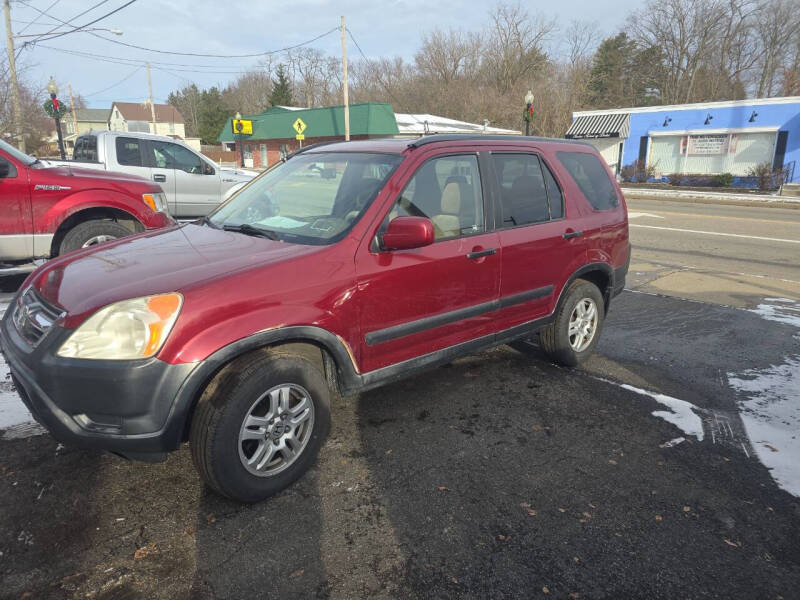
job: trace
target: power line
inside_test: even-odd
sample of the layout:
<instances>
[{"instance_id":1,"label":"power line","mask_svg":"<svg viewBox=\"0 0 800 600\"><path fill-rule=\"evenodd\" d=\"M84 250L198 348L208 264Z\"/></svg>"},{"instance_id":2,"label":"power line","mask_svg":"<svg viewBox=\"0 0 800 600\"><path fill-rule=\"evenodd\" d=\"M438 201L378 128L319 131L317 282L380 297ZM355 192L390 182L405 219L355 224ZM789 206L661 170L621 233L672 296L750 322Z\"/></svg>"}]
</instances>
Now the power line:
<instances>
[{"instance_id":1,"label":"power line","mask_svg":"<svg viewBox=\"0 0 800 600\"><path fill-rule=\"evenodd\" d=\"M375 73L379 81L385 90L398 106L401 104L389 87L383 80L379 72L376 71ZM345 28L351 40L365 61L369 62L369 60L366 56L357 42L349 28ZM408 113L413 119L424 126L426 126L425 122L422 121L412 113Z\"/></svg>"},{"instance_id":2,"label":"power line","mask_svg":"<svg viewBox=\"0 0 800 600\"><path fill-rule=\"evenodd\" d=\"M46 13L61 1L59 0L54 0L51 5L37 16L34 20L30 22L23 28L17 32L17 36L27 30L30 26L34 24L43 16L50 16L46 14Z\"/></svg>"},{"instance_id":3,"label":"power line","mask_svg":"<svg viewBox=\"0 0 800 600\"><path fill-rule=\"evenodd\" d=\"M204 58L252 58L266 56L287 51L308 45L340 29L337 27L334 28L309 40L293 45L278 49L251 54L227 55L192 53L169 51L149 48L112 39L93 33L94 36L109 42L127 47L155 53L182 56L190 56Z\"/></svg>"},{"instance_id":4,"label":"power line","mask_svg":"<svg viewBox=\"0 0 800 600\"><path fill-rule=\"evenodd\" d=\"M128 75L122 79L115 83L99 91L83 96L86 98L100 94L114 88L128 80L141 70L143 68L140 66L135 69Z\"/></svg>"},{"instance_id":5,"label":"power line","mask_svg":"<svg viewBox=\"0 0 800 600\"><path fill-rule=\"evenodd\" d=\"M62 21L48 14L48 12L53 6L49 7L39 16L45 15L56 21L72 27L75 32L78 28L71 25L72 21L108 2L110 0L101 0L101 1L71 18L67 21ZM41 36L48 35L56 31L61 25L57 25ZM27 5L36 10L36 8L30 5Z\"/></svg>"},{"instance_id":6,"label":"power line","mask_svg":"<svg viewBox=\"0 0 800 600\"><path fill-rule=\"evenodd\" d=\"M127 0L129 1L119 7L92 21L81 26L76 27L71 31L63 32L49 37L39 38L30 42L26 42L26 44L33 43L40 41L47 41L61 37L72 33L79 32L79 31L97 23L102 20L118 12L137 1L138 0ZM108 0L104 0L93 7L80 14L86 13L107 1ZM79 17L75 16L72 20ZM65 24L69 24L67 21Z\"/></svg>"},{"instance_id":7,"label":"power line","mask_svg":"<svg viewBox=\"0 0 800 600\"><path fill-rule=\"evenodd\" d=\"M145 62L140 59L128 59L120 57L102 56L98 56L87 53L48 46L44 44L39 44L38 47L101 62L128 66L139 65ZM174 69L177 71L199 74L226 74L231 75L252 73L258 70L258 66L247 70L218 70ZM161 65L171 66L171 63L159 63L151 62L151 65L159 65L152 67L160 70L164 70ZM207 68L219 68L219 66L212 65L208 65ZM188 66L196 66L194 65L185 65Z\"/></svg>"}]
</instances>

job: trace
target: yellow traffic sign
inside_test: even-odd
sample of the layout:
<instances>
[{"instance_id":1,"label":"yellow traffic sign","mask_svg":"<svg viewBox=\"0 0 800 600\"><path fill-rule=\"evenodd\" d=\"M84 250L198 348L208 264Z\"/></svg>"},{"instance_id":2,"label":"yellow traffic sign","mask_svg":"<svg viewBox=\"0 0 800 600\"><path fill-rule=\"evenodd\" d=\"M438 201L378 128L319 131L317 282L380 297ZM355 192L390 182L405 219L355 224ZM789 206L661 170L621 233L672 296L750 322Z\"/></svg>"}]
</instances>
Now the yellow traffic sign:
<instances>
[{"instance_id":1,"label":"yellow traffic sign","mask_svg":"<svg viewBox=\"0 0 800 600\"><path fill-rule=\"evenodd\" d=\"M295 131L296 131L298 135L303 135L304 131L306 130L307 126L303 120L299 118L293 123L293 127Z\"/></svg>"},{"instance_id":2,"label":"yellow traffic sign","mask_svg":"<svg viewBox=\"0 0 800 600\"><path fill-rule=\"evenodd\" d=\"M232 124L233 134L251 135L253 134L252 121L250 120L245 120L233 119ZM239 126L241 125L241 131Z\"/></svg>"},{"instance_id":3,"label":"yellow traffic sign","mask_svg":"<svg viewBox=\"0 0 800 600\"><path fill-rule=\"evenodd\" d=\"M296 140L301 141L302 141L306 138L305 137L303 134L299 134L295 136Z\"/></svg>"}]
</instances>

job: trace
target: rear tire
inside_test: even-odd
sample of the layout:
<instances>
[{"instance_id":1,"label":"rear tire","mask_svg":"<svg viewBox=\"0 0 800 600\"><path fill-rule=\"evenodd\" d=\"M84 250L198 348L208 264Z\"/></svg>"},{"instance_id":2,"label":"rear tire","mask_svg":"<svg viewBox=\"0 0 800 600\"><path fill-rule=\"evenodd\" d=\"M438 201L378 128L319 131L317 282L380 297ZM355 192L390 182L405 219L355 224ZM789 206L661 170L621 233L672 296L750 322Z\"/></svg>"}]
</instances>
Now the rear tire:
<instances>
[{"instance_id":1,"label":"rear tire","mask_svg":"<svg viewBox=\"0 0 800 600\"><path fill-rule=\"evenodd\" d=\"M96 245L108 241L131 235L132 232L126 227L114 221L106 220L90 220L79 224L69 230L61 242L59 249L59 255L75 250Z\"/></svg>"},{"instance_id":2,"label":"rear tire","mask_svg":"<svg viewBox=\"0 0 800 600\"><path fill-rule=\"evenodd\" d=\"M223 370L202 396L192 418L190 440L193 461L200 475L209 487L228 498L244 502L257 502L281 491L298 479L313 463L328 434L330 423L330 391L325 377L309 360L297 355L286 355L257 352L236 361Z\"/></svg>"},{"instance_id":3,"label":"rear tire","mask_svg":"<svg viewBox=\"0 0 800 600\"><path fill-rule=\"evenodd\" d=\"M598 342L604 319L605 311L603 296L595 284L582 279L576 279L565 292L564 300L557 312L555 320L540 331L540 344L545 353L556 362L569 367L575 367L591 355Z\"/></svg>"}]
</instances>

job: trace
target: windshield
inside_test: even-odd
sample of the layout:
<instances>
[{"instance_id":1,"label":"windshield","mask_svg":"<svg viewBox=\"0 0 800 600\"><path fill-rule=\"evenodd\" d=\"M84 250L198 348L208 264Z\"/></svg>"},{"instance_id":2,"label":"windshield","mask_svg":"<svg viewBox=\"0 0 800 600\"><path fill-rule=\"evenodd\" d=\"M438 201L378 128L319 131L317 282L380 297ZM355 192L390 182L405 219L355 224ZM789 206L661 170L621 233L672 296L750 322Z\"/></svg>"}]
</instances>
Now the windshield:
<instances>
[{"instance_id":1,"label":"windshield","mask_svg":"<svg viewBox=\"0 0 800 600\"><path fill-rule=\"evenodd\" d=\"M342 239L371 203L397 165L401 162L403 156L382 154L340 152L301 154L267 172L255 180L209 216L208 220L212 226L228 229L250 230L254 228L272 233L276 239L303 244L329 244Z\"/></svg>"},{"instance_id":2,"label":"windshield","mask_svg":"<svg viewBox=\"0 0 800 600\"><path fill-rule=\"evenodd\" d=\"M19 161L28 166L29 166L36 162L37 159L31 157L21 152L0 138L0 149L10 155L15 159Z\"/></svg>"}]
</instances>

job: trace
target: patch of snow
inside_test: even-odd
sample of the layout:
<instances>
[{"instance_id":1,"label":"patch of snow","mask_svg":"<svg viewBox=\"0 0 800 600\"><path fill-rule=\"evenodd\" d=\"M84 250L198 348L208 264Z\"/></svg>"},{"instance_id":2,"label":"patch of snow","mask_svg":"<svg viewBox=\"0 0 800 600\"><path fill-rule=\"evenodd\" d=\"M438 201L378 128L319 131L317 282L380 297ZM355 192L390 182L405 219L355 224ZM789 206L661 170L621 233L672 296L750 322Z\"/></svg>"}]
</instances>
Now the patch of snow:
<instances>
[{"instance_id":1,"label":"patch of snow","mask_svg":"<svg viewBox=\"0 0 800 600\"><path fill-rule=\"evenodd\" d=\"M755 308L750 310L755 313L766 319L779 322L800 328L800 303L794 300L785 298L764 298L765 302L760 304Z\"/></svg>"},{"instance_id":2,"label":"patch of snow","mask_svg":"<svg viewBox=\"0 0 800 600\"><path fill-rule=\"evenodd\" d=\"M764 369L751 369L739 374L728 373L729 384L747 399L738 402L744 427L759 459L770 471L779 487L800 498L800 356L794 356L782 364Z\"/></svg>"},{"instance_id":3,"label":"patch of snow","mask_svg":"<svg viewBox=\"0 0 800 600\"><path fill-rule=\"evenodd\" d=\"M10 428L23 425L35 425L33 417L24 405L16 392L12 382L10 371L1 353L0 356L0 431ZM10 433L9 437L28 437L42 432L32 433L36 428L28 428L32 430L28 434L17 435L17 431L4 433L2 437L7 438L6 433ZM0 305L0 317L1 319L9 305L6 302Z\"/></svg>"},{"instance_id":4,"label":"patch of snow","mask_svg":"<svg viewBox=\"0 0 800 600\"><path fill-rule=\"evenodd\" d=\"M665 420L671 423L680 429L687 435L695 437L699 441L703 441L704 435L702 419L694 411L699 409L694 405L686 401L626 384L616 384L625 389L643 395L648 396L670 409L669 411L653 411L652 414Z\"/></svg>"}]
</instances>

